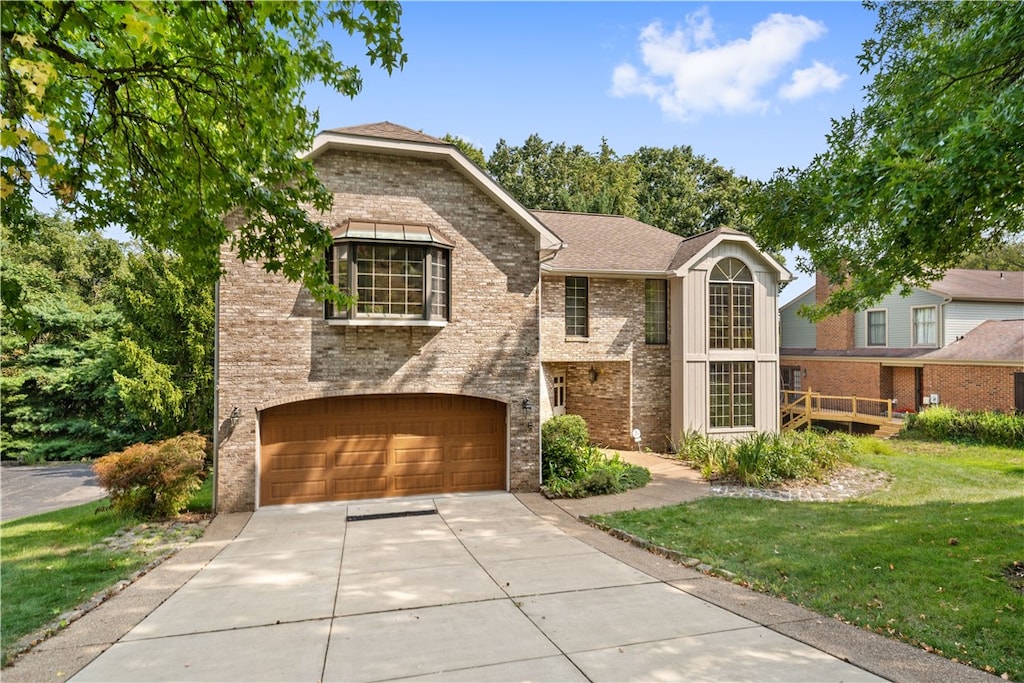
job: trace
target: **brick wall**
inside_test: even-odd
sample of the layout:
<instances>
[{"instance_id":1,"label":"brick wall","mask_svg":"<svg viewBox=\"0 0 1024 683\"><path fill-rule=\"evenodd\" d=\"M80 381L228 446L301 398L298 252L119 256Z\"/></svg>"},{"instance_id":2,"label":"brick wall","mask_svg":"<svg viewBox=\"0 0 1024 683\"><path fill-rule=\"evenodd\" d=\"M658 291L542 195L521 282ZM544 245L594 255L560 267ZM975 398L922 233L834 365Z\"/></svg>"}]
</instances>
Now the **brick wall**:
<instances>
[{"instance_id":1,"label":"brick wall","mask_svg":"<svg viewBox=\"0 0 1024 683\"><path fill-rule=\"evenodd\" d=\"M242 418L218 446L217 509L221 512L249 510L255 507L257 411L276 404L320 396L377 393L446 393L475 395L511 404L508 452L511 490L536 490L539 485L539 425L536 415L524 415L519 406L526 397L536 404L539 384L538 265L535 238L447 163L381 155L333 151L318 157L315 163L326 186L334 195L334 207L321 220L329 227L348 219L433 225L455 244L451 259L451 319L446 327L335 327L324 321L322 307L303 288L262 270L258 263L240 263L226 247L221 250L225 273L219 285L219 424L227 424L232 407L239 407Z\"/></svg>"},{"instance_id":2,"label":"brick wall","mask_svg":"<svg viewBox=\"0 0 1024 683\"><path fill-rule=\"evenodd\" d=\"M846 310L839 314L820 321L816 324L816 348L823 350L840 350L851 349L855 347L855 334L854 315L852 311ZM826 276L819 272L816 274L815 291L815 302L819 304L823 303L827 300L832 287Z\"/></svg>"},{"instance_id":3,"label":"brick wall","mask_svg":"<svg viewBox=\"0 0 1024 683\"><path fill-rule=\"evenodd\" d=\"M924 366L923 387L925 395L938 394L940 403L961 410L972 410L976 411L995 410L1012 413L1014 409L1014 372L1024 371L1024 363L1017 367L1001 366L941 365L928 365Z\"/></svg>"},{"instance_id":4,"label":"brick wall","mask_svg":"<svg viewBox=\"0 0 1024 683\"><path fill-rule=\"evenodd\" d=\"M892 374L893 379L892 398L896 398L896 410L919 410L916 383L916 377L917 369L912 367L892 367Z\"/></svg>"},{"instance_id":5,"label":"brick wall","mask_svg":"<svg viewBox=\"0 0 1024 683\"><path fill-rule=\"evenodd\" d=\"M542 282L541 356L546 365L558 362L566 369L566 413L581 415L586 420L593 441L613 448L630 449L636 447L629 433L635 426L643 433L643 445L656 450L668 449L670 433L670 368L669 345L646 345L644 330L644 279L589 278L589 335L586 339L566 338L564 319L564 277L559 275L543 275ZM590 382L590 366L598 370L598 381Z\"/></svg>"},{"instance_id":6,"label":"brick wall","mask_svg":"<svg viewBox=\"0 0 1024 683\"><path fill-rule=\"evenodd\" d=\"M788 365L798 364L807 373L802 382L803 390L811 390L825 395L875 397L882 397L882 369L880 363L874 362L825 361L800 359L798 362L791 359L784 362Z\"/></svg>"}]
</instances>

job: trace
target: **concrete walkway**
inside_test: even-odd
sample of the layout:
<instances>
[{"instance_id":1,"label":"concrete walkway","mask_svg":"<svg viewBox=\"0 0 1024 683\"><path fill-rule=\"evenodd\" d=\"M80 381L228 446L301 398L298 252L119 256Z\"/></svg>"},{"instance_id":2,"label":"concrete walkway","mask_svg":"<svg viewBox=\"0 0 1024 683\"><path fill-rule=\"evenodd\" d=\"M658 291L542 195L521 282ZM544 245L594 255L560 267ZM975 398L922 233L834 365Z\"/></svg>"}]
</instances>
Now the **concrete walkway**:
<instances>
[{"instance_id":1,"label":"concrete walkway","mask_svg":"<svg viewBox=\"0 0 1024 683\"><path fill-rule=\"evenodd\" d=\"M252 515L218 515L203 538L3 672L4 682L72 679L76 681L340 681L419 680L651 681L998 680L981 672L694 571L614 539L575 520L571 501L552 502L539 495L494 493L409 500L264 508ZM655 475L667 492L676 476L674 499L690 496L685 468ZM606 507L622 507L624 498L605 497Z\"/></svg>"}]
</instances>

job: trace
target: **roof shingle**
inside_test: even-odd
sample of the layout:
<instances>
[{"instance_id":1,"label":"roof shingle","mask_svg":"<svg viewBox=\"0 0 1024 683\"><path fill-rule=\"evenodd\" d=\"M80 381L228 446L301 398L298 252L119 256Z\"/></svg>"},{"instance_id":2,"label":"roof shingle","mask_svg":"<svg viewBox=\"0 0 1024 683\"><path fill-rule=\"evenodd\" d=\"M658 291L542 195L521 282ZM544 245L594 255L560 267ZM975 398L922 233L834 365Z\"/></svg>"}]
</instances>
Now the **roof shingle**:
<instances>
[{"instance_id":1,"label":"roof shingle","mask_svg":"<svg viewBox=\"0 0 1024 683\"><path fill-rule=\"evenodd\" d=\"M940 279L927 287L932 291L958 300L1024 302L1024 271L1010 271L951 269Z\"/></svg>"},{"instance_id":2,"label":"roof shingle","mask_svg":"<svg viewBox=\"0 0 1024 683\"><path fill-rule=\"evenodd\" d=\"M625 216L588 214L567 212L533 210L533 214L561 238L566 245L549 263L551 268L562 271L635 272L668 273L674 254L684 238Z\"/></svg>"},{"instance_id":3,"label":"roof shingle","mask_svg":"<svg viewBox=\"0 0 1024 683\"><path fill-rule=\"evenodd\" d=\"M419 142L433 144L450 144L443 140L430 136L418 131L390 122L385 121L370 124L366 124L325 130L331 133L413 142Z\"/></svg>"}]
</instances>

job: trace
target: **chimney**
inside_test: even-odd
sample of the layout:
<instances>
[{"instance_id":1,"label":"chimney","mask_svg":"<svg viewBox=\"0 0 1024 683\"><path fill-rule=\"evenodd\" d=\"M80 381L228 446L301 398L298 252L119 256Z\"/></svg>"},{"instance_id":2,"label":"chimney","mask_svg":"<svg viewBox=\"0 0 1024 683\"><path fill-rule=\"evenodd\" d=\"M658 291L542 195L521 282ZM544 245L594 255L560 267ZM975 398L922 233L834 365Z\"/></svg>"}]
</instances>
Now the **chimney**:
<instances>
[{"instance_id":1,"label":"chimney","mask_svg":"<svg viewBox=\"0 0 1024 683\"><path fill-rule=\"evenodd\" d=\"M816 348L820 350L843 350L855 348L854 319L854 312L845 310L837 315L818 321L816 328ZM823 304L828 298L830 293L835 287L824 274L819 271L816 273L815 296L815 304Z\"/></svg>"}]
</instances>

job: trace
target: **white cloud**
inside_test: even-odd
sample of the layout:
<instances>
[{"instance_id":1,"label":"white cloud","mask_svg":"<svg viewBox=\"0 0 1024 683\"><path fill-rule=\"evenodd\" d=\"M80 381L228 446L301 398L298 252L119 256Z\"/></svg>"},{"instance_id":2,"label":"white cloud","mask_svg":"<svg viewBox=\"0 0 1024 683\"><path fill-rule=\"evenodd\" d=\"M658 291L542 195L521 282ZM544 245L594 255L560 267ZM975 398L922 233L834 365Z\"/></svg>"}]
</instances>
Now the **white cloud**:
<instances>
[{"instance_id":1,"label":"white cloud","mask_svg":"<svg viewBox=\"0 0 1024 683\"><path fill-rule=\"evenodd\" d=\"M826 31L825 25L802 16L775 13L753 27L750 37L721 44L717 41L709 10L705 7L687 16L685 25L668 32L660 22L651 23L640 33L639 40L643 69L626 62L613 70L611 94L617 97L640 95L657 102L663 111L682 120L704 113L715 112L740 113L764 110L770 105L761 93L780 78L790 65L796 62L806 44L821 37ZM818 89L835 89L844 77L829 68L816 63L814 67L794 72L792 82L784 88L789 99L808 96Z\"/></svg>"},{"instance_id":2,"label":"white cloud","mask_svg":"<svg viewBox=\"0 0 1024 683\"><path fill-rule=\"evenodd\" d=\"M790 82L783 86L779 91L780 96L789 100L797 100L806 98L823 91L835 92L848 76L839 73L832 68L815 60L811 67L794 71Z\"/></svg>"}]
</instances>

